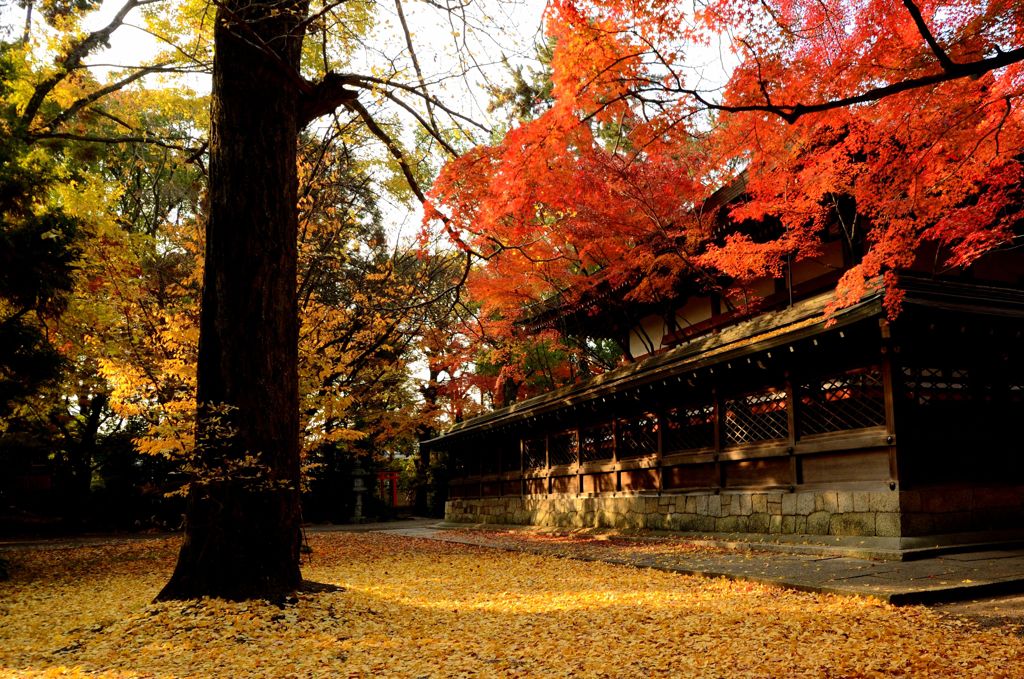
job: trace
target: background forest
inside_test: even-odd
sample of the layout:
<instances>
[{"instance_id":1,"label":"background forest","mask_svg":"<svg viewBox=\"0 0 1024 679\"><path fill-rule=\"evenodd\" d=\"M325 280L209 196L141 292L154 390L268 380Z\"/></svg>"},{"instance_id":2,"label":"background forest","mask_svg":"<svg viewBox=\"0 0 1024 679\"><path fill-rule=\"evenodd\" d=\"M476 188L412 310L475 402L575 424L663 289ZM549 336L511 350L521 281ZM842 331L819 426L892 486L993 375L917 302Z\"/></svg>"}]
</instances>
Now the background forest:
<instances>
[{"instance_id":1,"label":"background forest","mask_svg":"<svg viewBox=\"0 0 1024 679\"><path fill-rule=\"evenodd\" d=\"M616 341L556 332L524 333L521 322L545 303L571 305L599 285L625 289L628 300L648 303L693 285L741 301L746 280L779 274L788 262L819 256L822 231L837 215L860 260L841 280L838 304L851 303L927 251L938 274L967 269L987 252L1020 246L1022 215L1024 8L1018 3L810 2L710 3L550 2L544 9L545 35L517 20L540 7L506 2L504 7L400 1L303 4L298 79L301 130L297 141L299 388L305 520L345 520L353 465L402 470L416 511L438 513L444 498L445 461L421 456L417 445L453 421L613 368L625 358ZM0 464L0 515L6 523L44 516L97 526L180 525L184 495L203 462L195 437L196 369L209 199L213 4L136 0L102 8L93 1L20 0L4 5L0 53ZM734 220L770 220L775 229L759 238L726 233L700 207L716 190L740 179L748 196L728 216ZM153 53L131 64L106 62L105 47L132 29L153 37ZM424 202L424 227L403 234L396 225ZM233 459L225 472L237 478L253 472L245 459Z\"/></svg>"},{"instance_id":2,"label":"background forest","mask_svg":"<svg viewBox=\"0 0 1024 679\"><path fill-rule=\"evenodd\" d=\"M131 2L95 27L99 3L26 3L3 7L6 30L0 48L0 216L0 466L0 515L4 524L37 527L62 518L65 527L179 527L195 452L194 432L199 308L203 269L211 30L202 5ZM417 442L443 423L474 413L490 398L488 380L467 372L472 361L484 363L491 345L467 323L476 312L461 288L469 263L445 241L400 228L415 198L403 170L426 183L439 162L436 139L416 133L380 99L378 132L404 140L409 160L396 161L355 111L334 113L299 139L298 301L301 320L299 352L305 517L310 520L347 520L351 513L352 468L399 470L406 502L422 513L437 513L444 499L444 460L417 459ZM371 3L332 9L333 22L346 28L309 52L344 64L379 46L378 22L395 20L395 8L376 17ZM135 25L172 46L136 66L106 66L105 45Z\"/></svg>"}]
</instances>

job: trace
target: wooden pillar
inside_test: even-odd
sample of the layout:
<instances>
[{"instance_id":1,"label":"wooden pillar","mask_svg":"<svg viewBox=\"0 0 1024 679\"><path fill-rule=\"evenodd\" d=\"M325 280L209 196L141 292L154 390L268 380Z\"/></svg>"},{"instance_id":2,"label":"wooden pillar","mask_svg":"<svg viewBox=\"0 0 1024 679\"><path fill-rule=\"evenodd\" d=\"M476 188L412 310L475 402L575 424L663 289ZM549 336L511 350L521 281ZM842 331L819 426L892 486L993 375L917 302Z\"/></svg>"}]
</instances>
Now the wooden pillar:
<instances>
[{"instance_id":1,"label":"wooden pillar","mask_svg":"<svg viewBox=\"0 0 1024 679\"><path fill-rule=\"evenodd\" d=\"M657 490L660 495L664 489L663 482L663 470L662 465L664 441L664 432L666 424L666 419L663 414L663 411L659 409L655 414L656 430L656 460Z\"/></svg>"},{"instance_id":2,"label":"wooden pillar","mask_svg":"<svg viewBox=\"0 0 1024 679\"><path fill-rule=\"evenodd\" d=\"M615 478L615 492L621 492L621 470L619 469L618 446L619 439L618 432L617 417L611 416L612 440L612 453L613 471Z\"/></svg>"},{"instance_id":3,"label":"wooden pillar","mask_svg":"<svg viewBox=\"0 0 1024 679\"><path fill-rule=\"evenodd\" d=\"M543 438L545 451L545 484L546 490L549 495L553 492L552 483L550 452L550 436L546 432Z\"/></svg>"},{"instance_id":4,"label":"wooden pillar","mask_svg":"<svg viewBox=\"0 0 1024 679\"><path fill-rule=\"evenodd\" d=\"M899 461L896 443L896 395L897 381L894 374L893 355L893 344L891 340L891 327L886 319L880 319L881 341L881 367L885 412L889 462L890 487L894 489L898 486L900 479Z\"/></svg>"},{"instance_id":5,"label":"wooden pillar","mask_svg":"<svg viewBox=\"0 0 1024 679\"><path fill-rule=\"evenodd\" d=\"M521 497L526 495L525 463L525 440L521 435L519 438L519 449L520 453L519 458L520 460L518 478L519 478L520 492Z\"/></svg>"},{"instance_id":6,"label":"wooden pillar","mask_svg":"<svg viewBox=\"0 0 1024 679\"><path fill-rule=\"evenodd\" d=\"M716 473L717 487L720 491L725 485L725 478L724 466L721 460L721 454L724 444L724 437L725 415L723 407L723 401L716 385L712 387L713 409L713 415L714 425L713 429L714 443L714 458Z\"/></svg>"},{"instance_id":7,"label":"wooden pillar","mask_svg":"<svg viewBox=\"0 0 1024 679\"><path fill-rule=\"evenodd\" d=\"M577 476L577 494L582 494L584 489L583 482L582 464L581 457L581 428L577 425L573 431L575 438L575 460Z\"/></svg>"},{"instance_id":8,"label":"wooden pillar","mask_svg":"<svg viewBox=\"0 0 1024 679\"><path fill-rule=\"evenodd\" d=\"M791 488L792 491L801 483L801 477L800 461L795 452L797 433L798 416L796 402L795 385L790 372L786 371L784 387L786 392L787 424L788 431L787 450L789 456Z\"/></svg>"}]
</instances>

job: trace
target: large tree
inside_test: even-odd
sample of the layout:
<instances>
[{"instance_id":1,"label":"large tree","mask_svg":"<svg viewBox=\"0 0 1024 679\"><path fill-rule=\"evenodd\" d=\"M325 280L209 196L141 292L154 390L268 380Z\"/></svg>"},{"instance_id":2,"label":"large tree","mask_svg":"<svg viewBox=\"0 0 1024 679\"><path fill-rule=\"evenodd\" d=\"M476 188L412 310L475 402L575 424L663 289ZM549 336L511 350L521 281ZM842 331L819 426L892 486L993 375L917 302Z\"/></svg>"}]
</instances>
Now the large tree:
<instances>
[{"instance_id":1,"label":"large tree","mask_svg":"<svg viewBox=\"0 0 1024 679\"><path fill-rule=\"evenodd\" d=\"M58 144L150 144L180 153L178 157L210 171L204 214L206 230L198 362L196 435L181 437L180 451L189 456L191 477L186 536L177 568L162 598L215 595L235 598L278 595L299 587L299 411L297 286L307 305L324 290L297 281L297 215L310 196L297 194L296 143L304 126L322 116L333 115L335 131L354 125L383 146L390 172L376 171L392 187L406 181L408 195L422 197L420 185L429 174L432 147L455 152L443 129L471 123L432 95L440 79L461 77L473 64L472 54L450 72L430 75L417 58L402 1L390 7L373 3L231 2L218 4L211 39L205 2L155 4L156 0L126 0L105 25L91 32L82 30L83 17L99 5L90 1L43 13L46 28L30 18L17 50L25 69L15 102L13 132L25 144L56 151ZM141 370L171 364L169 381L156 372L142 377L155 388L127 395L140 408L160 404L183 415L181 396L192 389L186 367L191 338L166 333L188 310L187 300L148 299L147 271L132 272L146 257L106 224L89 232L99 247L117 246L114 258L84 262L82 273L90 277L107 264L127 267L107 281L127 283L111 299L125 310L125 325L112 324L137 340L126 344ZM355 325L372 325L350 346L332 337L313 362L327 364L345 353L358 353L370 369L346 380L366 385L394 371L380 365L407 348L415 314L448 297L465 267L403 254L366 275L387 292L378 309L353 299L337 301L338 307L362 316ZM204 132L204 120L172 131L110 105L116 94L135 90L148 75L206 72L212 55L213 73L209 142L192 141ZM111 70L97 57L114 33L145 5L147 29L174 47L148 63ZM363 43L381 11L390 12L400 58L386 57L383 70L366 63L386 42ZM176 238L156 222L146 234L161 255L176 255ZM414 140L417 156L405 153L397 112L426 131ZM151 442L177 426L164 412L146 435ZM468 20L467 8L436 6L446 23ZM133 312L156 312L142 339ZM316 388L336 392L338 376L325 372L329 381ZM467 31L457 31L459 50L469 45ZM89 185L90 197L118 194ZM332 316L319 299L313 317ZM328 208L346 214L359 206L334 204ZM429 278L425 298L411 288ZM159 102L174 99L158 89L149 91ZM84 283L103 289L106 283L95 275ZM385 250L384 244L366 244L372 252ZM355 61L367 75L351 74ZM103 356L105 369L118 357ZM335 247L324 261L344 253ZM383 322L363 323L372 315Z\"/></svg>"},{"instance_id":2,"label":"large tree","mask_svg":"<svg viewBox=\"0 0 1024 679\"><path fill-rule=\"evenodd\" d=\"M231 0L218 4L215 22L206 251L198 353L196 459L199 474L190 484L185 539L174 574L159 598L276 596L300 588L300 475L297 286L297 139L308 123L342 108L383 144L397 172L421 200L422 169L404 152L391 121L373 112L359 98L362 91L375 103L388 102L420 124L426 140L453 154L438 120L442 114L457 125L468 121L432 96L415 51L402 3L395 2L395 13L414 81L408 85L397 72L386 78L333 71L335 50L330 33L337 30L348 40L359 33L345 25L338 3L325 3L311 14L308 0ZM321 44L303 53L307 32L316 32ZM353 5L354 15L363 19L370 6ZM418 107L407 102L409 95L419 100ZM440 289L435 300L450 294Z\"/></svg>"},{"instance_id":3,"label":"large tree","mask_svg":"<svg viewBox=\"0 0 1024 679\"><path fill-rule=\"evenodd\" d=\"M309 118L302 102L310 87L299 75L308 1L272 1L220 3L216 12L205 266L201 312L197 383L197 460L204 466L189 490L185 538L175 571L160 598L184 598L213 595L235 598L283 594L300 588L300 486L298 373L297 368L298 326L296 293L297 193L297 135Z\"/></svg>"}]
</instances>

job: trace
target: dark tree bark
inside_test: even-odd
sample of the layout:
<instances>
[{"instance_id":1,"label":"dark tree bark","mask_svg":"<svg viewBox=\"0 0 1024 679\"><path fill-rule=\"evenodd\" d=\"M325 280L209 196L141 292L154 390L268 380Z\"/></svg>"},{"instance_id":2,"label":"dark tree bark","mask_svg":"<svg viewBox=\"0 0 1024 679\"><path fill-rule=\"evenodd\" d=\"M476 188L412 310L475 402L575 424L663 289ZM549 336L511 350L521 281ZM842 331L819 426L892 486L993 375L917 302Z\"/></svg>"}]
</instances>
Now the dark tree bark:
<instances>
[{"instance_id":1,"label":"dark tree bark","mask_svg":"<svg viewBox=\"0 0 1024 679\"><path fill-rule=\"evenodd\" d=\"M299 59L307 1L228 0L217 7L211 113L209 202L198 364L197 473L187 501L185 536L175 571L158 599L178 599L208 596L237 599L281 596L300 588L299 426L297 360L298 324L296 298L297 179L296 160L300 94Z\"/></svg>"}]
</instances>

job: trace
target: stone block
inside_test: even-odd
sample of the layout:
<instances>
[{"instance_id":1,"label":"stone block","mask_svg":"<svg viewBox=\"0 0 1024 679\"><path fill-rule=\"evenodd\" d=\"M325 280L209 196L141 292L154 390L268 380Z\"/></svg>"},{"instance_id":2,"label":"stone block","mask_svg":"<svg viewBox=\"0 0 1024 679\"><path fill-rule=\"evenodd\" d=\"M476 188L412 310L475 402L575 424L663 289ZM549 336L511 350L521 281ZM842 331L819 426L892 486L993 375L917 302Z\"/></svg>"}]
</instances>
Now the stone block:
<instances>
[{"instance_id":1,"label":"stone block","mask_svg":"<svg viewBox=\"0 0 1024 679\"><path fill-rule=\"evenodd\" d=\"M835 491L827 491L814 494L815 511L823 511L832 514L838 512L838 493Z\"/></svg>"},{"instance_id":2,"label":"stone block","mask_svg":"<svg viewBox=\"0 0 1024 679\"><path fill-rule=\"evenodd\" d=\"M773 534L778 534L782 532L782 516L778 514L771 514L769 522L769 532Z\"/></svg>"},{"instance_id":3,"label":"stone block","mask_svg":"<svg viewBox=\"0 0 1024 679\"><path fill-rule=\"evenodd\" d=\"M853 511L858 512L865 512L870 510L870 494L866 492L862 492L858 491L853 493Z\"/></svg>"},{"instance_id":4,"label":"stone block","mask_svg":"<svg viewBox=\"0 0 1024 679\"><path fill-rule=\"evenodd\" d=\"M715 525L716 517L705 515L700 515L697 520L697 530L704 532L711 532L715 530Z\"/></svg>"},{"instance_id":5,"label":"stone block","mask_svg":"<svg viewBox=\"0 0 1024 679\"><path fill-rule=\"evenodd\" d=\"M752 513L767 513L767 496L762 493L758 493L751 496L752 506ZM783 502L785 502L785 496L783 496Z\"/></svg>"},{"instance_id":6,"label":"stone block","mask_svg":"<svg viewBox=\"0 0 1024 679\"><path fill-rule=\"evenodd\" d=\"M754 533L765 533L769 532L770 524L770 518L766 511L764 512L753 512L748 518L748 531Z\"/></svg>"},{"instance_id":7,"label":"stone block","mask_svg":"<svg viewBox=\"0 0 1024 679\"><path fill-rule=\"evenodd\" d=\"M782 516L781 532L784 534L792 534L796 532L796 516L791 514Z\"/></svg>"},{"instance_id":8,"label":"stone block","mask_svg":"<svg viewBox=\"0 0 1024 679\"><path fill-rule=\"evenodd\" d=\"M862 513L851 513L834 514L830 522L829 533L833 535L866 536L870 536L875 534L875 514L870 512Z\"/></svg>"},{"instance_id":9,"label":"stone block","mask_svg":"<svg viewBox=\"0 0 1024 679\"><path fill-rule=\"evenodd\" d=\"M838 494L838 511L841 513L850 513L855 511L854 504L854 493L846 491L840 491Z\"/></svg>"},{"instance_id":10,"label":"stone block","mask_svg":"<svg viewBox=\"0 0 1024 679\"><path fill-rule=\"evenodd\" d=\"M797 493L797 505L796 512L798 515L807 516L815 511L815 495L811 492L804 492L802 493Z\"/></svg>"},{"instance_id":11,"label":"stone block","mask_svg":"<svg viewBox=\"0 0 1024 679\"><path fill-rule=\"evenodd\" d=\"M876 512L895 512L899 511L899 493L895 491L881 491L879 492L873 492L869 494L869 511Z\"/></svg>"},{"instance_id":12,"label":"stone block","mask_svg":"<svg viewBox=\"0 0 1024 679\"><path fill-rule=\"evenodd\" d=\"M697 495L696 500L697 508L696 513L700 515L708 515L710 508L709 499L710 495Z\"/></svg>"},{"instance_id":13,"label":"stone block","mask_svg":"<svg viewBox=\"0 0 1024 679\"><path fill-rule=\"evenodd\" d=\"M724 532L728 533L739 532L739 521L740 517L733 515L717 518L715 524L715 530L718 532Z\"/></svg>"},{"instance_id":14,"label":"stone block","mask_svg":"<svg viewBox=\"0 0 1024 679\"><path fill-rule=\"evenodd\" d=\"M901 537L900 514L893 512L880 512L876 514L875 525L875 535L882 537Z\"/></svg>"},{"instance_id":15,"label":"stone block","mask_svg":"<svg viewBox=\"0 0 1024 679\"><path fill-rule=\"evenodd\" d=\"M799 515L795 517L795 534L807 534L807 517Z\"/></svg>"},{"instance_id":16,"label":"stone block","mask_svg":"<svg viewBox=\"0 0 1024 679\"><path fill-rule=\"evenodd\" d=\"M686 531L694 531L699 530L699 517L695 514L678 514L680 515L675 515L677 523L675 530Z\"/></svg>"},{"instance_id":17,"label":"stone block","mask_svg":"<svg viewBox=\"0 0 1024 679\"><path fill-rule=\"evenodd\" d=\"M738 497L740 510L739 514L743 516L749 516L752 512L752 500L750 494L744 493Z\"/></svg>"},{"instance_id":18,"label":"stone block","mask_svg":"<svg viewBox=\"0 0 1024 679\"><path fill-rule=\"evenodd\" d=\"M697 498L694 496L685 496L685 501L683 509L684 512L690 514L694 514L698 513L697 505L698 507Z\"/></svg>"},{"instance_id":19,"label":"stone block","mask_svg":"<svg viewBox=\"0 0 1024 679\"><path fill-rule=\"evenodd\" d=\"M969 509L972 505L970 490L942 489L940 490L922 492L922 511L932 513L963 511Z\"/></svg>"},{"instance_id":20,"label":"stone block","mask_svg":"<svg viewBox=\"0 0 1024 679\"><path fill-rule=\"evenodd\" d=\"M788 493L782 496L781 510L782 516L792 516L797 514L797 495L793 493Z\"/></svg>"},{"instance_id":21,"label":"stone block","mask_svg":"<svg viewBox=\"0 0 1024 679\"><path fill-rule=\"evenodd\" d=\"M964 511L955 511L933 515L932 519L933 523L933 532L940 533L951 533L967 531L973 527L971 525L972 513Z\"/></svg>"},{"instance_id":22,"label":"stone block","mask_svg":"<svg viewBox=\"0 0 1024 679\"><path fill-rule=\"evenodd\" d=\"M829 526L832 514L824 511L814 511L806 517L806 527L805 532L809 534L818 535L827 535L829 530Z\"/></svg>"},{"instance_id":23,"label":"stone block","mask_svg":"<svg viewBox=\"0 0 1024 679\"><path fill-rule=\"evenodd\" d=\"M707 512L709 516L716 517L722 516L722 496L718 495L712 495L708 497L708 508Z\"/></svg>"}]
</instances>

